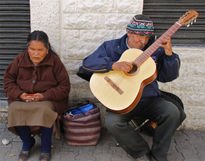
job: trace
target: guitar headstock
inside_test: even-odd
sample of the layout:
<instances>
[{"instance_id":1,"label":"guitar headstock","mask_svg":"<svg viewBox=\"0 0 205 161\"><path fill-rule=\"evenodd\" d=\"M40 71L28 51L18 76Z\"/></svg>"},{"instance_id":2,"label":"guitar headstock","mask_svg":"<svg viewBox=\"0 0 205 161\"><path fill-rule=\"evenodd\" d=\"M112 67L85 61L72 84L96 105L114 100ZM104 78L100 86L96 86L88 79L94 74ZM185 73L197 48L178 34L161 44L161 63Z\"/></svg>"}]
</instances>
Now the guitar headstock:
<instances>
[{"instance_id":1,"label":"guitar headstock","mask_svg":"<svg viewBox=\"0 0 205 161\"><path fill-rule=\"evenodd\" d=\"M193 22L197 20L196 19L198 16L198 12L197 12L194 10L190 10L184 14L177 22L178 23L182 25L182 26L186 26L186 24L188 28L189 26L189 25L193 23Z\"/></svg>"}]
</instances>

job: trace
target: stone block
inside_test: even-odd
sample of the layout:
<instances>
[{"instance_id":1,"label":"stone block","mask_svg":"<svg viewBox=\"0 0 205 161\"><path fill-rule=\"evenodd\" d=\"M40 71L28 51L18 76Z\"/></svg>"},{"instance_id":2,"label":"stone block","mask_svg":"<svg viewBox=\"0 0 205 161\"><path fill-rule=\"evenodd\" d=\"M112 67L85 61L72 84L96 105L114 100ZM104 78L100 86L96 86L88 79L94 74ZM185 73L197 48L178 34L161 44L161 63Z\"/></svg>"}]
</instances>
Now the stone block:
<instances>
[{"instance_id":1,"label":"stone block","mask_svg":"<svg viewBox=\"0 0 205 161\"><path fill-rule=\"evenodd\" d=\"M186 121L185 119L184 124L184 128L188 129L199 130L204 130L205 128L205 119L204 121L205 115L205 110L204 106L188 106L188 104L185 108L185 111L187 115Z\"/></svg>"},{"instance_id":2,"label":"stone block","mask_svg":"<svg viewBox=\"0 0 205 161\"><path fill-rule=\"evenodd\" d=\"M115 2L114 0L83 0L85 1L81 1L78 5L78 10L79 12L90 13L88 12L95 13L108 13L112 12L113 13L117 12Z\"/></svg>"},{"instance_id":3,"label":"stone block","mask_svg":"<svg viewBox=\"0 0 205 161\"><path fill-rule=\"evenodd\" d=\"M137 0L128 0L130 1L124 0L117 0L116 3L118 12L121 13L127 13L138 14L142 13L143 3L143 1Z\"/></svg>"},{"instance_id":4,"label":"stone block","mask_svg":"<svg viewBox=\"0 0 205 161\"><path fill-rule=\"evenodd\" d=\"M78 1L74 0L62 0L61 6L62 10L61 8L61 14L70 13L76 12L78 3Z\"/></svg>"},{"instance_id":5,"label":"stone block","mask_svg":"<svg viewBox=\"0 0 205 161\"><path fill-rule=\"evenodd\" d=\"M63 35L68 35L63 38L62 49L62 56L66 63L67 61L74 59L82 59L84 58L93 52L105 41L113 39L117 37L118 31L119 30L73 30L64 30ZM119 35L119 37L122 36L122 35ZM124 30L124 32L123 34L126 32Z\"/></svg>"},{"instance_id":6,"label":"stone block","mask_svg":"<svg viewBox=\"0 0 205 161\"><path fill-rule=\"evenodd\" d=\"M62 23L62 27L65 29L75 29L80 30L85 29L89 30L96 29L104 29L105 16L103 14L87 13L73 13L72 16L69 14L67 14L63 15Z\"/></svg>"}]
</instances>

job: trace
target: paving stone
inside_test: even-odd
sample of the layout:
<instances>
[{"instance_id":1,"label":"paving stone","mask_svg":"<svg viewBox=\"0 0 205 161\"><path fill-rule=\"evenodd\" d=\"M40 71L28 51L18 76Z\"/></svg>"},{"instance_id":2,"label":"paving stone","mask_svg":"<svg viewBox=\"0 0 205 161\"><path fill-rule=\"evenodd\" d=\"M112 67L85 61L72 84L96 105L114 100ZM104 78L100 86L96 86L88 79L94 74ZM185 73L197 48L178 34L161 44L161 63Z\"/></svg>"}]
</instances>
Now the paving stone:
<instances>
[{"instance_id":1,"label":"paving stone","mask_svg":"<svg viewBox=\"0 0 205 161\"><path fill-rule=\"evenodd\" d=\"M137 161L130 156L120 147L116 145L116 142L110 134L105 130L103 130L99 143L95 146L68 146L66 142L62 135L61 140L58 140L53 137L52 161ZM168 161L205 161L205 155L204 151L205 147L205 131L183 130L179 130L174 134L170 149L168 153ZM22 144L19 138L15 135L8 131L6 127L3 122L0 126L0 139L7 138L11 142L7 145L0 144L0 161L16 161L21 148ZM36 161L39 159L40 151L40 137L36 136L36 145L32 148L31 155L28 161ZM152 138L143 134L143 136L148 142L151 147L152 142Z\"/></svg>"}]
</instances>

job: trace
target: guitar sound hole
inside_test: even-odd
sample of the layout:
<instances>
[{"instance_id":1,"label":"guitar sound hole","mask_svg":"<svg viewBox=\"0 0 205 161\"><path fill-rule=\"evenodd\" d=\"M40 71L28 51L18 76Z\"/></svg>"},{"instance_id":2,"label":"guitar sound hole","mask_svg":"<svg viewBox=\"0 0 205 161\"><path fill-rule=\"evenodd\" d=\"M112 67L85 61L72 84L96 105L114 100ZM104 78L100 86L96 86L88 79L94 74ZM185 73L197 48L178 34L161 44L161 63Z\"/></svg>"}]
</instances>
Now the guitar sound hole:
<instances>
[{"instance_id":1,"label":"guitar sound hole","mask_svg":"<svg viewBox=\"0 0 205 161\"><path fill-rule=\"evenodd\" d=\"M132 74L136 72L138 68L134 63L133 65L132 63L133 67L128 73L128 74Z\"/></svg>"}]
</instances>

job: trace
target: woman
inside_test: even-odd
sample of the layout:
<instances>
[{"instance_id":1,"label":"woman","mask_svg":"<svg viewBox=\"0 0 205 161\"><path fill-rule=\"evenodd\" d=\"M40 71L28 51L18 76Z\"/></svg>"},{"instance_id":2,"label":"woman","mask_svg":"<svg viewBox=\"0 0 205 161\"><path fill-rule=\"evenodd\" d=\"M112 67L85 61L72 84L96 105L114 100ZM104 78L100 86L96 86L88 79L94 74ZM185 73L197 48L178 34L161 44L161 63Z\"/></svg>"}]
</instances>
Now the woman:
<instances>
[{"instance_id":1,"label":"woman","mask_svg":"<svg viewBox=\"0 0 205 161\"><path fill-rule=\"evenodd\" d=\"M41 135L41 152L39 160L42 161L49 161L51 157L51 142L53 126L57 116L61 114L65 111L68 101L68 96L70 88L70 84L69 77L65 68L60 59L51 48L47 34L42 31L34 31L27 37L27 49L18 55L8 67L4 76L4 89L8 97L9 108L8 109L8 129L18 134L23 142L22 149L19 155L19 161L24 161L28 159L31 148L35 143L35 139L31 135L31 130L39 126Z\"/></svg>"}]
</instances>

